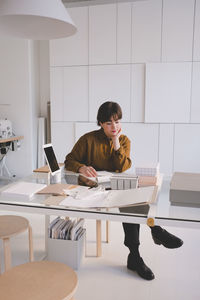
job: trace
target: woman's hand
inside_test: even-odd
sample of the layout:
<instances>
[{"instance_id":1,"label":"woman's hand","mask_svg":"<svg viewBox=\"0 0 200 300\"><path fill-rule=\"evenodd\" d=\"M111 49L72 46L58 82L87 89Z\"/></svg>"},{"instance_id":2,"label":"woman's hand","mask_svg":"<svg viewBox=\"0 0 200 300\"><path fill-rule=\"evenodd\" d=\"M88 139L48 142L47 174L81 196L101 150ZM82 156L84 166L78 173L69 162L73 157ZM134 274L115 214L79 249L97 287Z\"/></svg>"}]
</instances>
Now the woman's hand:
<instances>
[{"instance_id":1,"label":"woman's hand","mask_svg":"<svg viewBox=\"0 0 200 300\"><path fill-rule=\"evenodd\" d=\"M93 167L89 166L83 166L81 167L80 167L78 172L84 175L84 176L91 177L97 177L97 173L95 169Z\"/></svg>"},{"instance_id":2,"label":"woman's hand","mask_svg":"<svg viewBox=\"0 0 200 300\"><path fill-rule=\"evenodd\" d=\"M116 151L120 148L119 138L122 133L122 128L120 128L116 135L112 137L112 139L115 152Z\"/></svg>"}]
</instances>

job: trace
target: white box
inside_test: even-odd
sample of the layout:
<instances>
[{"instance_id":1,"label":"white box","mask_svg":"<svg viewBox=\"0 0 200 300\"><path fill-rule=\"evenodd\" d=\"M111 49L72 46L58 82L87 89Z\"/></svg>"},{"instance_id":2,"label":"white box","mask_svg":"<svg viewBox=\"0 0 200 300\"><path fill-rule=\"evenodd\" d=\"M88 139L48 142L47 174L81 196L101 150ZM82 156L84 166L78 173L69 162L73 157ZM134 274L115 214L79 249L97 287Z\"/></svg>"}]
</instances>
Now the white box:
<instances>
[{"instance_id":1,"label":"white box","mask_svg":"<svg viewBox=\"0 0 200 300\"><path fill-rule=\"evenodd\" d=\"M115 176L111 177L111 189L114 190L124 190L136 188L138 187L138 177L136 176L132 177L131 175L130 178L127 174L127 176L123 176L119 177Z\"/></svg>"},{"instance_id":2,"label":"white box","mask_svg":"<svg viewBox=\"0 0 200 300\"><path fill-rule=\"evenodd\" d=\"M111 189L116 190L117 190L118 183L117 182L117 178L111 177Z\"/></svg>"},{"instance_id":3,"label":"white box","mask_svg":"<svg viewBox=\"0 0 200 300\"><path fill-rule=\"evenodd\" d=\"M60 262L66 264L72 268L77 270L80 268L82 261L84 253L84 246L86 230L84 228L84 233L78 241L66 240L60 239L56 239L48 238L48 249L47 260L52 261Z\"/></svg>"},{"instance_id":4,"label":"white box","mask_svg":"<svg viewBox=\"0 0 200 300\"><path fill-rule=\"evenodd\" d=\"M124 179L124 189L127 190L125 189L130 189L131 187L131 180L127 178L128 179Z\"/></svg>"},{"instance_id":5,"label":"white box","mask_svg":"<svg viewBox=\"0 0 200 300\"><path fill-rule=\"evenodd\" d=\"M124 188L124 180L122 179L117 179L117 189L119 190L123 190Z\"/></svg>"}]
</instances>

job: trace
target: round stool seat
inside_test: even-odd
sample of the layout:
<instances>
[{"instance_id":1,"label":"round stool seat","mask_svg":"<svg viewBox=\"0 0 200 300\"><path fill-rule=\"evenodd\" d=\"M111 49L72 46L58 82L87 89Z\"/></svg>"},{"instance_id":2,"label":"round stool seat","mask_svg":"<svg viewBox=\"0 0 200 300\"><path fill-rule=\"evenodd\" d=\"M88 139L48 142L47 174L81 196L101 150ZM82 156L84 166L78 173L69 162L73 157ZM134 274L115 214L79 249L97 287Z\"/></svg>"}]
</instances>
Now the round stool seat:
<instances>
[{"instance_id":1,"label":"round stool seat","mask_svg":"<svg viewBox=\"0 0 200 300\"><path fill-rule=\"evenodd\" d=\"M0 216L0 239L8 238L20 233L24 231L29 227L29 223L27 219L23 217L19 216L9 215L4 215Z\"/></svg>"},{"instance_id":2,"label":"round stool seat","mask_svg":"<svg viewBox=\"0 0 200 300\"><path fill-rule=\"evenodd\" d=\"M55 262L45 261L39 262L32 262L21 265L14 267L0 276L0 295L1 299L8 300L14 299L17 300L65 300L72 299L77 287L77 282L78 282L76 273L69 267L64 264Z\"/></svg>"}]
</instances>

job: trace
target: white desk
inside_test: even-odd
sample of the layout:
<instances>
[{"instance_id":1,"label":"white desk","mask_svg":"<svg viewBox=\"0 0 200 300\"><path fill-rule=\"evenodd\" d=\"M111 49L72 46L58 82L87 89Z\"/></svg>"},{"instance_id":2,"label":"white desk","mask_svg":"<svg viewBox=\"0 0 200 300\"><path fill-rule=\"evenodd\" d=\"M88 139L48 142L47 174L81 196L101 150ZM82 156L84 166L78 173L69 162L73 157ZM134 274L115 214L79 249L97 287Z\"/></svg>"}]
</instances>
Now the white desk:
<instances>
[{"instance_id":1,"label":"white desk","mask_svg":"<svg viewBox=\"0 0 200 300\"><path fill-rule=\"evenodd\" d=\"M78 209L55 205L45 205L44 202L48 195L35 195L31 200L25 201L21 200L9 199L0 194L0 206L1 210L10 211L41 214L46 215L46 228L48 225L50 215L60 216L64 216L80 218L100 220L106 220L130 223L135 223L153 225L153 224L158 225L196 228L200 229L200 208L180 207L171 206L167 196L163 203L159 200L149 206L141 206L138 211L135 207L123 208L125 209L110 208L109 210L103 209L100 210L96 209ZM26 181L41 182L42 179L33 178L33 175L25 179ZM158 198L159 188L155 186L155 197ZM165 185L163 188L169 189L169 186ZM5 186L0 191L6 188Z\"/></svg>"}]
</instances>

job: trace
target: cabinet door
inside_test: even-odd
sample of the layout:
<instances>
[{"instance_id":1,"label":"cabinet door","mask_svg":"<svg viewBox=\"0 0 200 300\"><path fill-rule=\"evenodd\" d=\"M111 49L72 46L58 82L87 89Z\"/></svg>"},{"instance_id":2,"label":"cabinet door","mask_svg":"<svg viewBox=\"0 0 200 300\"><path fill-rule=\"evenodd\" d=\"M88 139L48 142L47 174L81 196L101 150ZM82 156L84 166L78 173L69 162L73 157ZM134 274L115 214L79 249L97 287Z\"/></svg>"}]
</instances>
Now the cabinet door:
<instances>
[{"instance_id":1,"label":"cabinet door","mask_svg":"<svg viewBox=\"0 0 200 300\"><path fill-rule=\"evenodd\" d=\"M194 0L163 0L163 23L162 46L162 62L169 61L192 61L192 49L193 35L194 13Z\"/></svg>"},{"instance_id":2,"label":"cabinet door","mask_svg":"<svg viewBox=\"0 0 200 300\"><path fill-rule=\"evenodd\" d=\"M191 81L192 63L187 62L183 63L164 63L146 64L146 74L145 109L145 122L158 123L188 123L190 120L190 109L191 87Z\"/></svg>"},{"instance_id":3,"label":"cabinet door","mask_svg":"<svg viewBox=\"0 0 200 300\"><path fill-rule=\"evenodd\" d=\"M105 5L91 6L89 8L89 64L109 64L116 63L116 8L116 4L109 4Z\"/></svg>"},{"instance_id":4,"label":"cabinet door","mask_svg":"<svg viewBox=\"0 0 200 300\"><path fill-rule=\"evenodd\" d=\"M132 123L124 123L126 124L122 124L123 133L128 136L131 142L131 159L133 163L132 167L132 171L135 166L143 166L158 162L158 145L159 129L159 125L155 124Z\"/></svg>"},{"instance_id":5,"label":"cabinet door","mask_svg":"<svg viewBox=\"0 0 200 300\"><path fill-rule=\"evenodd\" d=\"M117 63L131 63L131 11L132 7L131 3L118 3L117 16Z\"/></svg>"},{"instance_id":6,"label":"cabinet door","mask_svg":"<svg viewBox=\"0 0 200 300\"><path fill-rule=\"evenodd\" d=\"M194 32L194 43L193 60L196 61L200 61L200 0L196 0L195 18L195 20L194 25L195 23Z\"/></svg>"},{"instance_id":7,"label":"cabinet door","mask_svg":"<svg viewBox=\"0 0 200 300\"><path fill-rule=\"evenodd\" d=\"M199 152L200 154L200 145L198 137L199 136L200 128L200 123L199 125L195 124L176 124L175 127L174 150L174 171L185 172L195 172L199 173L200 167Z\"/></svg>"},{"instance_id":8,"label":"cabinet door","mask_svg":"<svg viewBox=\"0 0 200 300\"><path fill-rule=\"evenodd\" d=\"M64 162L65 156L71 151L75 141L74 136L74 124L70 122L52 122L51 125L51 140L55 150L56 155L58 162Z\"/></svg>"},{"instance_id":9,"label":"cabinet door","mask_svg":"<svg viewBox=\"0 0 200 300\"><path fill-rule=\"evenodd\" d=\"M194 123L200 123L200 100L199 102L200 94L200 62L195 62L193 63L192 82L192 93L191 112L191 122Z\"/></svg>"},{"instance_id":10,"label":"cabinet door","mask_svg":"<svg viewBox=\"0 0 200 300\"><path fill-rule=\"evenodd\" d=\"M132 13L132 63L149 62L159 62L161 57L161 27L162 5L162 0L150 0L148 1L143 1L133 2Z\"/></svg>"},{"instance_id":11,"label":"cabinet door","mask_svg":"<svg viewBox=\"0 0 200 300\"><path fill-rule=\"evenodd\" d=\"M65 67L64 70L64 98L63 102L64 102L63 108L64 116L64 121L88 121L88 67L86 66L78 66L74 67Z\"/></svg>"},{"instance_id":12,"label":"cabinet door","mask_svg":"<svg viewBox=\"0 0 200 300\"><path fill-rule=\"evenodd\" d=\"M173 172L173 157L174 137L174 124L160 124L159 127L159 156L160 168L160 172L164 174L166 176L171 176Z\"/></svg>"},{"instance_id":13,"label":"cabinet door","mask_svg":"<svg viewBox=\"0 0 200 300\"><path fill-rule=\"evenodd\" d=\"M60 66L83 65L88 65L88 7L77 7L75 8L68 8L68 11L77 28L77 32L73 35L69 37L60 39L52 40L50 42L50 66Z\"/></svg>"},{"instance_id":14,"label":"cabinet door","mask_svg":"<svg viewBox=\"0 0 200 300\"><path fill-rule=\"evenodd\" d=\"M63 79L64 69L61 67L56 67L58 68L53 67L51 68L50 69L50 85L51 89L50 89L51 109L51 120L54 121L63 121Z\"/></svg>"},{"instance_id":15,"label":"cabinet door","mask_svg":"<svg viewBox=\"0 0 200 300\"><path fill-rule=\"evenodd\" d=\"M144 116L145 96L145 64L133 64L132 67L131 86L132 93L131 94L131 121L134 122L144 122Z\"/></svg>"},{"instance_id":16,"label":"cabinet door","mask_svg":"<svg viewBox=\"0 0 200 300\"><path fill-rule=\"evenodd\" d=\"M123 122L130 121L130 77L131 65L108 65L106 66L90 66L89 69L89 121L96 121L97 111L99 107L103 102L108 101L112 101L117 102L121 105L123 113Z\"/></svg>"}]
</instances>

